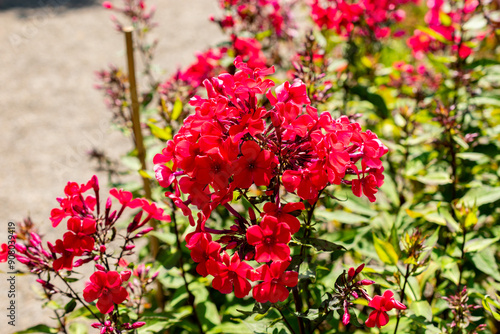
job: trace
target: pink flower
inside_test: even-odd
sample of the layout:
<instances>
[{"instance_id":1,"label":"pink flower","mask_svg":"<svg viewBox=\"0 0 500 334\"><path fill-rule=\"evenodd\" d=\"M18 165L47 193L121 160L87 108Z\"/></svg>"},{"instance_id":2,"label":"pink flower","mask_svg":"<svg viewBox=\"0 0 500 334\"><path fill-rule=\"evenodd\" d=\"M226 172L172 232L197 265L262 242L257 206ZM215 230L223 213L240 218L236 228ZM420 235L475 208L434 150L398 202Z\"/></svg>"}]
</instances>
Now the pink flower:
<instances>
[{"instance_id":1,"label":"pink flower","mask_svg":"<svg viewBox=\"0 0 500 334\"><path fill-rule=\"evenodd\" d=\"M230 258L228 254L224 251L219 262L213 259L208 260L207 265L208 272L215 277L212 283L213 287L222 293L227 294L232 292L234 287L235 296L238 298L242 298L246 296L250 290L251 286L247 278L247 275L252 268L249 264L240 260L238 253L236 253Z\"/></svg>"},{"instance_id":2,"label":"pink flower","mask_svg":"<svg viewBox=\"0 0 500 334\"><path fill-rule=\"evenodd\" d=\"M120 304L128 298L128 293L122 285L130 276L130 271L125 271L120 274L115 271L104 272L102 271L96 271L91 275L90 280L86 284L86 286L83 292L83 296L86 302L91 302L98 299L96 306L102 314L106 314L112 312L114 308L114 304Z\"/></svg>"},{"instance_id":3,"label":"pink flower","mask_svg":"<svg viewBox=\"0 0 500 334\"><path fill-rule=\"evenodd\" d=\"M376 296L369 302L368 306L376 309L371 312L368 318L364 324L368 327L376 327L380 328L388 323L389 319L387 312L395 308L401 310L405 310L406 306L400 302L394 299L394 295L392 291L386 290L382 296Z\"/></svg>"},{"instance_id":4,"label":"pink flower","mask_svg":"<svg viewBox=\"0 0 500 334\"><path fill-rule=\"evenodd\" d=\"M103 7L107 9L112 9L113 7L112 3L109 1L104 1L102 4Z\"/></svg>"}]
</instances>

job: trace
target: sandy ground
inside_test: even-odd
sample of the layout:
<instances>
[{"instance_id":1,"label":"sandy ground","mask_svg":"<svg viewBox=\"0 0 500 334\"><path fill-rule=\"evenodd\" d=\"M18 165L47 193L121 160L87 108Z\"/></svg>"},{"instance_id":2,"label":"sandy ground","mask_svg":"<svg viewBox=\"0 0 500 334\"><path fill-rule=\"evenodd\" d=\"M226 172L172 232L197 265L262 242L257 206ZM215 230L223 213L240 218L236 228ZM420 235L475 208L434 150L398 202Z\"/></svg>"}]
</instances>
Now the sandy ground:
<instances>
[{"instance_id":1,"label":"sandy ground","mask_svg":"<svg viewBox=\"0 0 500 334\"><path fill-rule=\"evenodd\" d=\"M112 155L118 156L129 148L130 142L110 129L110 115L103 104L101 94L93 89L94 71L106 67L109 62L125 66L123 37L113 29L108 17L110 13L91 1L49 0L0 0L0 204L0 243L6 242L8 221L19 221L29 214L39 224L42 233L52 233L48 218L51 209L57 205L55 198L62 195L64 186L68 180L84 182L93 175L95 166L87 159L86 152L97 144ZM193 53L222 40L218 27L208 21L208 16L217 12L217 0L151 0L147 2L157 6L157 20L160 25L154 33L160 40L156 63L170 73L179 65L186 65L194 60ZM41 303L31 288L35 278L28 276L16 277L16 327L7 324L8 288L6 274L0 274L0 326L2 333L12 333L46 321L53 315L49 310L41 308ZM98 174L104 184L106 176ZM3 263L0 270L7 271Z\"/></svg>"}]
</instances>

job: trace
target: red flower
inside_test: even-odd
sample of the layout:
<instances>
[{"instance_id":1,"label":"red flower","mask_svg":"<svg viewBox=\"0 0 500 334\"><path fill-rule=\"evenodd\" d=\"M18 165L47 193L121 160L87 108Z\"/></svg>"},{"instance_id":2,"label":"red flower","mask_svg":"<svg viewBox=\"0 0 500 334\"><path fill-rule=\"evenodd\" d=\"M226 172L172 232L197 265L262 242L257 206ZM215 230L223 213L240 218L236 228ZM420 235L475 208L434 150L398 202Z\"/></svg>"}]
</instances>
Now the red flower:
<instances>
[{"instance_id":1,"label":"red flower","mask_svg":"<svg viewBox=\"0 0 500 334\"><path fill-rule=\"evenodd\" d=\"M62 270L60 269L72 270L73 266L73 262L75 255L72 250L67 250L64 245L63 240L57 239L54 247L49 242L49 248L55 253L63 255L59 259L54 260L53 265L54 270L57 271Z\"/></svg>"},{"instance_id":2,"label":"red flower","mask_svg":"<svg viewBox=\"0 0 500 334\"><path fill-rule=\"evenodd\" d=\"M291 234L298 232L300 228L300 223L298 219L294 216L289 213L299 210L305 210L304 204L302 202L296 203L289 203L279 207L273 203L269 202L264 205L263 209L265 216L269 215L277 218L278 223L283 223L287 224L290 229Z\"/></svg>"},{"instance_id":3,"label":"red flower","mask_svg":"<svg viewBox=\"0 0 500 334\"><path fill-rule=\"evenodd\" d=\"M86 251L92 251L94 246L94 239L90 235L96 233L96 223L93 219L85 218L82 220L76 217L73 217L68 220L67 226L69 231L64 234L62 247L63 246L64 250L71 252L73 255L78 256L82 255Z\"/></svg>"},{"instance_id":4,"label":"red flower","mask_svg":"<svg viewBox=\"0 0 500 334\"><path fill-rule=\"evenodd\" d=\"M8 257L8 245L4 243L1 245L0 256L0 263L2 262L6 262Z\"/></svg>"},{"instance_id":5,"label":"red flower","mask_svg":"<svg viewBox=\"0 0 500 334\"><path fill-rule=\"evenodd\" d=\"M208 260L211 259L218 260L221 246L218 242L211 241L211 235L207 233L197 233L191 238L190 238L188 247L191 251L191 256L194 262L198 263L196 270L199 274L205 277L209 274L206 266Z\"/></svg>"},{"instance_id":6,"label":"red flower","mask_svg":"<svg viewBox=\"0 0 500 334\"><path fill-rule=\"evenodd\" d=\"M288 261L283 262L277 261L268 266L267 263L256 269L256 272L252 276L252 280L262 280L264 281L253 288L253 296L256 301L261 303L265 303L269 301L272 303L281 302L285 301L289 295L289 290L285 287L293 287L297 285L298 281L298 273L293 271L284 271L289 266L290 262Z\"/></svg>"},{"instance_id":7,"label":"red flower","mask_svg":"<svg viewBox=\"0 0 500 334\"><path fill-rule=\"evenodd\" d=\"M213 259L208 260L207 265L208 272L215 277L212 283L213 287L222 293L227 294L232 292L234 287L235 296L238 298L243 298L248 294L251 288L250 282L247 280L247 276L252 267L248 264L240 260L238 253L235 253L231 259L225 251L221 257L221 261L217 261Z\"/></svg>"},{"instance_id":8,"label":"red flower","mask_svg":"<svg viewBox=\"0 0 500 334\"><path fill-rule=\"evenodd\" d=\"M261 149L257 143L253 141L245 141L241 147L242 156L234 163L234 178L233 185L238 188L249 188L254 183L258 186L268 186L273 175L273 169L272 164L275 159L274 155L269 151Z\"/></svg>"},{"instance_id":9,"label":"red flower","mask_svg":"<svg viewBox=\"0 0 500 334\"><path fill-rule=\"evenodd\" d=\"M383 296L376 296L369 302L368 306L376 309L371 312L368 318L364 324L368 327L376 327L380 328L388 323L389 319L387 312L395 308L401 310L406 309L406 306L400 302L394 299L394 295L392 291L388 290L384 292Z\"/></svg>"},{"instance_id":10,"label":"red flower","mask_svg":"<svg viewBox=\"0 0 500 334\"><path fill-rule=\"evenodd\" d=\"M255 259L257 262L282 261L288 261L290 254L290 249L287 244L290 241L291 237L290 229L287 224L278 222L277 218L270 216L265 216L259 225L255 225L249 228L246 234L248 243L255 246Z\"/></svg>"},{"instance_id":11,"label":"red flower","mask_svg":"<svg viewBox=\"0 0 500 334\"><path fill-rule=\"evenodd\" d=\"M127 281L130 276L130 271L125 271L120 274L115 271L104 272L102 271L96 271L91 275L90 280L86 284L86 286L83 292L83 296L86 302L91 302L98 298L96 306L102 314L106 314L112 312L114 308L114 304L119 304L126 300L128 296L128 293L124 287L122 287L123 282Z\"/></svg>"}]
</instances>

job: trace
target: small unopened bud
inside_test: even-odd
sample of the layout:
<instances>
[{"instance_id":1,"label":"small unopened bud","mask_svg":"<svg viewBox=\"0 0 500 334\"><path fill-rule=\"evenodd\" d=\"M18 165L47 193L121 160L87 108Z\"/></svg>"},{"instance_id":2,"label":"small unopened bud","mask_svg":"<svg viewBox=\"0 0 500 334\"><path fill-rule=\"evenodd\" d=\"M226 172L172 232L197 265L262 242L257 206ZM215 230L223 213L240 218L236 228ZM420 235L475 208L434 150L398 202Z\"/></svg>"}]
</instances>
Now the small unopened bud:
<instances>
[{"instance_id":1,"label":"small unopened bud","mask_svg":"<svg viewBox=\"0 0 500 334\"><path fill-rule=\"evenodd\" d=\"M145 235L154 229L153 227L149 227L144 229L143 230L135 235L134 238L139 238Z\"/></svg>"},{"instance_id":2,"label":"small unopened bud","mask_svg":"<svg viewBox=\"0 0 500 334\"><path fill-rule=\"evenodd\" d=\"M101 327L101 323L97 322L96 323L92 323L91 326L91 327L96 328L96 329Z\"/></svg>"},{"instance_id":3,"label":"small unopened bud","mask_svg":"<svg viewBox=\"0 0 500 334\"><path fill-rule=\"evenodd\" d=\"M104 1L102 4L103 7L107 9L112 9L113 7L112 3L108 1ZM97 328L99 327L94 327Z\"/></svg>"},{"instance_id":4,"label":"small unopened bud","mask_svg":"<svg viewBox=\"0 0 500 334\"><path fill-rule=\"evenodd\" d=\"M106 203L105 208L108 212L109 211L112 205L112 201L111 197L108 197Z\"/></svg>"},{"instance_id":5,"label":"small unopened bud","mask_svg":"<svg viewBox=\"0 0 500 334\"><path fill-rule=\"evenodd\" d=\"M106 271L106 269L103 265L97 264L95 264L96 269L100 270L101 271Z\"/></svg>"},{"instance_id":6,"label":"small unopened bud","mask_svg":"<svg viewBox=\"0 0 500 334\"><path fill-rule=\"evenodd\" d=\"M247 261L251 261L254 257L254 252L252 251L250 252L248 252L245 256L245 260Z\"/></svg>"},{"instance_id":7,"label":"small unopened bud","mask_svg":"<svg viewBox=\"0 0 500 334\"><path fill-rule=\"evenodd\" d=\"M358 284L367 286L370 285L374 284L376 282L371 280L365 279L364 279L360 281L359 280Z\"/></svg>"},{"instance_id":8,"label":"small unopened bud","mask_svg":"<svg viewBox=\"0 0 500 334\"><path fill-rule=\"evenodd\" d=\"M127 251L131 250L135 248L135 245L131 244L126 246L125 245L124 250Z\"/></svg>"},{"instance_id":9,"label":"small unopened bud","mask_svg":"<svg viewBox=\"0 0 500 334\"><path fill-rule=\"evenodd\" d=\"M106 247L105 245L101 245L99 248L100 253L103 254L106 252Z\"/></svg>"},{"instance_id":10,"label":"small unopened bud","mask_svg":"<svg viewBox=\"0 0 500 334\"><path fill-rule=\"evenodd\" d=\"M20 256L15 257L17 258L17 260L23 264L27 265L30 264L31 261L26 257Z\"/></svg>"},{"instance_id":11,"label":"small unopened bud","mask_svg":"<svg viewBox=\"0 0 500 334\"><path fill-rule=\"evenodd\" d=\"M229 249L234 249L238 244L237 242L233 241L234 242L230 242L227 246L226 248Z\"/></svg>"},{"instance_id":12,"label":"small unopened bud","mask_svg":"<svg viewBox=\"0 0 500 334\"><path fill-rule=\"evenodd\" d=\"M358 266L355 273L356 273L356 275L358 274L364 269L365 265L363 262L360 266Z\"/></svg>"},{"instance_id":13,"label":"small unopened bud","mask_svg":"<svg viewBox=\"0 0 500 334\"><path fill-rule=\"evenodd\" d=\"M151 280L155 280L159 274L159 271L155 272L151 277Z\"/></svg>"},{"instance_id":14,"label":"small unopened bud","mask_svg":"<svg viewBox=\"0 0 500 334\"><path fill-rule=\"evenodd\" d=\"M15 244L15 248L17 252L23 254L25 253L27 249L25 245L21 244Z\"/></svg>"},{"instance_id":15,"label":"small unopened bud","mask_svg":"<svg viewBox=\"0 0 500 334\"><path fill-rule=\"evenodd\" d=\"M131 271L129 270L125 270L120 273L121 278L123 282L128 281L131 275Z\"/></svg>"},{"instance_id":16,"label":"small unopened bud","mask_svg":"<svg viewBox=\"0 0 500 334\"><path fill-rule=\"evenodd\" d=\"M250 220L251 222L255 222L256 220L256 216L254 211L252 207L249 207L248 211Z\"/></svg>"},{"instance_id":17,"label":"small unopened bud","mask_svg":"<svg viewBox=\"0 0 500 334\"><path fill-rule=\"evenodd\" d=\"M343 318L342 316L342 322L344 326L347 326L349 324L350 320L350 315L346 307L344 310Z\"/></svg>"},{"instance_id":18,"label":"small unopened bud","mask_svg":"<svg viewBox=\"0 0 500 334\"><path fill-rule=\"evenodd\" d=\"M134 218L132 222L128 225L127 230L128 233L135 231L139 226L140 222L142 218L142 215L143 211L140 211Z\"/></svg>"},{"instance_id":19,"label":"small unopened bud","mask_svg":"<svg viewBox=\"0 0 500 334\"><path fill-rule=\"evenodd\" d=\"M35 247L39 245L41 243L41 239L38 234L34 233L35 232L30 232L30 240L31 244Z\"/></svg>"},{"instance_id":20,"label":"small unopened bud","mask_svg":"<svg viewBox=\"0 0 500 334\"><path fill-rule=\"evenodd\" d=\"M353 278L355 274L355 270L352 266L350 269L349 267L348 274L349 278Z\"/></svg>"},{"instance_id":21,"label":"small unopened bud","mask_svg":"<svg viewBox=\"0 0 500 334\"><path fill-rule=\"evenodd\" d=\"M356 299L360 296L358 294L356 291L352 291L351 295Z\"/></svg>"},{"instance_id":22,"label":"small unopened bud","mask_svg":"<svg viewBox=\"0 0 500 334\"><path fill-rule=\"evenodd\" d=\"M141 327L145 325L147 323L143 322L137 322L133 324L132 325L132 329L136 329Z\"/></svg>"}]
</instances>

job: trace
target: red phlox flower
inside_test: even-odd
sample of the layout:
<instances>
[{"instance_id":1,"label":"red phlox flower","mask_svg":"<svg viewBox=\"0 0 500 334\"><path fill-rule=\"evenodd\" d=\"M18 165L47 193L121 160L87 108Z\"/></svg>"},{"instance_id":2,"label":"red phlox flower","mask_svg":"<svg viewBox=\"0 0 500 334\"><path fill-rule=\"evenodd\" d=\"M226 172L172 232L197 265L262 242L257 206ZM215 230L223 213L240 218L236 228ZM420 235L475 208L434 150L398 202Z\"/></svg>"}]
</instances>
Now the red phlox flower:
<instances>
[{"instance_id":1,"label":"red phlox flower","mask_svg":"<svg viewBox=\"0 0 500 334\"><path fill-rule=\"evenodd\" d=\"M54 260L53 264L53 268L55 271L59 271L63 269L69 270L73 270L73 262L75 254L72 249L66 249L63 240L57 239L54 245L48 243L49 248L55 253L61 254L61 257Z\"/></svg>"},{"instance_id":2,"label":"red phlox flower","mask_svg":"<svg viewBox=\"0 0 500 334\"><path fill-rule=\"evenodd\" d=\"M112 312L114 308L114 304L122 304L128 297L128 293L122 285L129 278L131 273L130 271L124 272L121 274L115 271L104 272L102 271L95 271L90 277L90 281L86 282L86 286L83 292L83 296L86 302L91 302L98 299L96 306L102 314L106 314Z\"/></svg>"},{"instance_id":3,"label":"red phlox flower","mask_svg":"<svg viewBox=\"0 0 500 334\"><path fill-rule=\"evenodd\" d=\"M297 171L291 170L286 170L283 174L282 181L286 190L290 192L297 190L297 194L300 198L310 200L317 198L319 191L326 187L328 181L328 177L322 162L316 161L306 168Z\"/></svg>"},{"instance_id":4,"label":"red phlox flower","mask_svg":"<svg viewBox=\"0 0 500 334\"><path fill-rule=\"evenodd\" d=\"M212 259L219 262L220 256L221 245L217 242L211 241L211 236L207 233L199 233L190 239L190 244L188 247L191 251L191 257L194 262L198 263L196 270L199 274L205 277L209 274L206 266L208 260Z\"/></svg>"},{"instance_id":5,"label":"red phlox flower","mask_svg":"<svg viewBox=\"0 0 500 334\"><path fill-rule=\"evenodd\" d=\"M288 203L283 206L279 206L273 203L269 202L264 205L263 210L264 212L262 213L263 217L267 216L271 216L276 218L279 223L283 223L287 224L292 235L299 231L300 227L300 221L294 216L289 213L296 211L305 210L304 204L302 202L294 203Z\"/></svg>"},{"instance_id":6,"label":"red phlox flower","mask_svg":"<svg viewBox=\"0 0 500 334\"><path fill-rule=\"evenodd\" d=\"M289 260L290 254L290 249L287 244L291 239L290 227L285 223L278 223L278 219L272 216L268 216L266 215L258 225L251 226L246 233L248 244L255 246L255 260L258 262L281 261L285 261Z\"/></svg>"},{"instance_id":7,"label":"red phlox flower","mask_svg":"<svg viewBox=\"0 0 500 334\"><path fill-rule=\"evenodd\" d=\"M278 159L271 152L261 148L255 141L245 141L241 147L242 156L233 164L233 169L234 177L233 186L237 188L249 188L254 183L258 186L267 186L274 173L274 167Z\"/></svg>"},{"instance_id":8,"label":"red phlox flower","mask_svg":"<svg viewBox=\"0 0 500 334\"><path fill-rule=\"evenodd\" d=\"M68 220L67 226L69 231L64 234L63 239L63 246L65 250L70 252L76 256L81 256L85 252L89 252L93 250L95 241L91 235L96 232L96 224L95 220L87 218L81 219L77 217L73 217Z\"/></svg>"},{"instance_id":9,"label":"red phlox flower","mask_svg":"<svg viewBox=\"0 0 500 334\"><path fill-rule=\"evenodd\" d=\"M272 303L281 302L285 301L289 295L289 291L286 287L295 287L298 282L298 273L293 271L285 271L291 263L288 261L275 261L269 266L265 264L255 270L255 272L250 276L253 281L261 280L265 281L253 287L253 296L256 301L261 303L265 303L269 301Z\"/></svg>"},{"instance_id":10,"label":"red phlox flower","mask_svg":"<svg viewBox=\"0 0 500 334\"><path fill-rule=\"evenodd\" d=\"M248 264L240 260L238 253L236 253L231 257L225 252L223 252L219 261L210 258L207 262L208 273L214 276L212 286L223 294L227 294L232 292L234 287L235 296L238 298L242 298L246 296L251 289L251 285L247 278L249 272L253 268Z\"/></svg>"},{"instance_id":11,"label":"red phlox flower","mask_svg":"<svg viewBox=\"0 0 500 334\"><path fill-rule=\"evenodd\" d=\"M2 243L0 249L0 263L8 261L7 260L9 251L8 246L6 243Z\"/></svg>"},{"instance_id":12,"label":"red phlox flower","mask_svg":"<svg viewBox=\"0 0 500 334\"><path fill-rule=\"evenodd\" d=\"M196 158L196 178L198 183L205 184L209 184L216 190L226 189L229 184L229 179L232 175L231 170L231 165L227 158L222 155L218 149L217 151L209 155Z\"/></svg>"},{"instance_id":13,"label":"red phlox flower","mask_svg":"<svg viewBox=\"0 0 500 334\"><path fill-rule=\"evenodd\" d=\"M364 324L368 327L376 327L380 328L388 323L389 319L387 312L395 308L401 310L405 310L406 306L400 302L394 299L394 295L392 291L388 290L384 292L383 296L376 296L369 302L368 306L376 309L371 312L368 318Z\"/></svg>"},{"instance_id":14,"label":"red phlox flower","mask_svg":"<svg viewBox=\"0 0 500 334\"><path fill-rule=\"evenodd\" d=\"M282 84L275 89L276 97L269 91L266 95L272 105L276 105L279 101L285 103L290 101L292 103L300 106L305 105L309 105L311 102L307 94L307 89L305 85L302 81L297 79L291 84L287 81Z\"/></svg>"}]
</instances>

